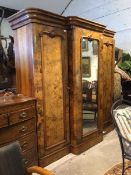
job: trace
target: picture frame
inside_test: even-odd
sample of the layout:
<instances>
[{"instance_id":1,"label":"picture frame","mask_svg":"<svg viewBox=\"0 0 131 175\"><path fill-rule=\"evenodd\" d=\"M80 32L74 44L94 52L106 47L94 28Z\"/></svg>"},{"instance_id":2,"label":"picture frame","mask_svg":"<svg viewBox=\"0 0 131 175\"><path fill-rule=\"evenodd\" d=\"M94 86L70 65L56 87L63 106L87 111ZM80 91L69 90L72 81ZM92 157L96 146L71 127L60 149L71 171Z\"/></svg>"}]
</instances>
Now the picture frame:
<instances>
[{"instance_id":1,"label":"picture frame","mask_svg":"<svg viewBox=\"0 0 131 175\"><path fill-rule=\"evenodd\" d=\"M82 75L84 78L89 77L91 77L91 68L90 59L92 59L88 56L86 57L82 57Z\"/></svg>"}]
</instances>

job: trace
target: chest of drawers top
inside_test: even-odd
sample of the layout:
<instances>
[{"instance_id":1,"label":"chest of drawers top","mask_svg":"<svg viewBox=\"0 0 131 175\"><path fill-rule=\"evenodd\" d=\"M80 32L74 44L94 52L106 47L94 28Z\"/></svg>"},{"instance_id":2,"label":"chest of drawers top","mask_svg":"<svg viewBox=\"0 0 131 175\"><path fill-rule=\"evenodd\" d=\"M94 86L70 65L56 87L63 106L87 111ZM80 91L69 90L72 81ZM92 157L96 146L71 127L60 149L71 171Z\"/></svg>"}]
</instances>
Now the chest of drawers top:
<instances>
[{"instance_id":1,"label":"chest of drawers top","mask_svg":"<svg viewBox=\"0 0 131 175\"><path fill-rule=\"evenodd\" d=\"M23 104L23 106L26 102L26 104L29 103L34 102L35 104L36 99L32 97L29 97L21 95L13 95L9 96L4 96L0 97L0 109L2 107L15 106L13 105Z\"/></svg>"},{"instance_id":2,"label":"chest of drawers top","mask_svg":"<svg viewBox=\"0 0 131 175\"><path fill-rule=\"evenodd\" d=\"M15 96L0 97L0 128L1 128L13 125L14 124L22 122L35 117L36 115L36 109L35 107L36 99L31 97L20 96L14 95Z\"/></svg>"},{"instance_id":3,"label":"chest of drawers top","mask_svg":"<svg viewBox=\"0 0 131 175\"><path fill-rule=\"evenodd\" d=\"M21 95L22 96L17 95L13 95L11 96L4 96L0 97L0 114L3 113L7 110L8 111L12 111L13 109L13 112L16 108L16 110L20 108L24 108L26 105L26 107L30 106L34 106L36 102L36 99L32 97L28 97ZM3 110L4 108L4 111Z\"/></svg>"}]
</instances>

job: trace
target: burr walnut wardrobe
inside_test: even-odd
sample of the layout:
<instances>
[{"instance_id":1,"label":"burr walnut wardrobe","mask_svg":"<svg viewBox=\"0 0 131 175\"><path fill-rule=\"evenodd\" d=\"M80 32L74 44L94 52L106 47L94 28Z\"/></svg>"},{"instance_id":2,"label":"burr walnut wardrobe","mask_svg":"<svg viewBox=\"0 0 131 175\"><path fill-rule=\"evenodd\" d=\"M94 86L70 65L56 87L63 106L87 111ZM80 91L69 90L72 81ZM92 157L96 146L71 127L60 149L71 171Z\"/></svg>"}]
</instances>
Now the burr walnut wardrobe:
<instances>
[{"instance_id":1,"label":"burr walnut wardrobe","mask_svg":"<svg viewBox=\"0 0 131 175\"><path fill-rule=\"evenodd\" d=\"M71 152L78 154L99 142L104 138L102 133L111 123L111 117L109 113L112 102L113 75L114 39L113 40L114 32L105 29L105 26L83 19L76 17L65 17L39 9L31 8L19 12L8 19L13 30L14 30L16 63L16 72L17 92L29 96L37 97L37 109L38 121L37 125L38 145L39 164L44 166Z\"/></svg>"}]
</instances>

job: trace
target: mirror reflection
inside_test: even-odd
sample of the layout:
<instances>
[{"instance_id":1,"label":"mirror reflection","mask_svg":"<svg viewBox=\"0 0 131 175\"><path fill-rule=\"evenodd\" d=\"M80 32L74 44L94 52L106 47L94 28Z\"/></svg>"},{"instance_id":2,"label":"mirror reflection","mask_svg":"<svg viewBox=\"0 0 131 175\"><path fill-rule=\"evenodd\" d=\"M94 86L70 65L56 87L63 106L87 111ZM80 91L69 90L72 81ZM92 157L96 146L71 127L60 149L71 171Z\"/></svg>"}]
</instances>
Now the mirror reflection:
<instances>
[{"instance_id":1,"label":"mirror reflection","mask_svg":"<svg viewBox=\"0 0 131 175\"><path fill-rule=\"evenodd\" d=\"M98 50L99 44L97 40L90 40L87 38L83 38L82 41L81 45L82 47L82 57L81 55L82 61L82 87L83 109L83 135L92 131L95 129L97 129L97 117L98 119L97 110L98 112L97 105L97 100L98 92L97 94L98 80Z\"/></svg>"}]
</instances>

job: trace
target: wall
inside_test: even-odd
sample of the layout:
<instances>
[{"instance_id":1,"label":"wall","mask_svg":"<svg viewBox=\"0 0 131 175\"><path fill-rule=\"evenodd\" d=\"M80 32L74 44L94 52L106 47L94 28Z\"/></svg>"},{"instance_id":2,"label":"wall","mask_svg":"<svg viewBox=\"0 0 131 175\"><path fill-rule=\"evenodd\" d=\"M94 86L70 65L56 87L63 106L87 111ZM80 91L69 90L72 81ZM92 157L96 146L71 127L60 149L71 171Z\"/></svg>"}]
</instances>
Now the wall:
<instances>
[{"instance_id":1,"label":"wall","mask_svg":"<svg viewBox=\"0 0 131 175\"><path fill-rule=\"evenodd\" d=\"M3 92L3 89L8 88L15 87L15 75L14 70L12 74L12 70L11 72L12 68L11 69L8 67L4 65L6 64L0 64L0 93L2 89ZM7 20L8 19L3 19L1 27L1 35L5 37L9 38L9 35L13 36L13 32ZM4 40L2 40L2 45L4 49L5 54L7 54L8 43L12 41L9 39L7 39L7 47L6 45L6 41ZM3 58L6 59L6 57ZM11 66L13 65L11 64L10 64Z\"/></svg>"},{"instance_id":2,"label":"wall","mask_svg":"<svg viewBox=\"0 0 131 175\"><path fill-rule=\"evenodd\" d=\"M8 19L3 19L1 29L1 35L3 35L5 37L9 37L9 35L13 36L13 31L10 26L7 20ZM3 48L5 46L5 42L3 40L2 44L3 42ZM7 40L7 42L10 42L10 40Z\"/></svg>"},{"instance_id":3,"label":"wall","mask_svg":"<svg viewBox=\"0 0 131 175\"><path fill-rule=\"evenodd\" d=\"M7 20L8 19L4 19L2 23L2 27L1 31L2 35L6 36L7 38L9 35L13 35L13 32Z\"/></svg>"},{"instance_id":4,"label":"wall","mask_svg":"<svg viewBox=\"0 0 131 175\"><path fill-rule=\"evenodd\" d=\"M131 10L131 0L92 0L94 1L88 0L73 0L70 5L65 11L63 15L66 16L78 16L84 18L86 18L93 21L104 24L105 25L110 29L116 31L115 40L116 38L116 47L126 50L131 53L131 46L130 48L131 42L131 20L128 18L130 18Z\"/></svg>"}]
</instances>

